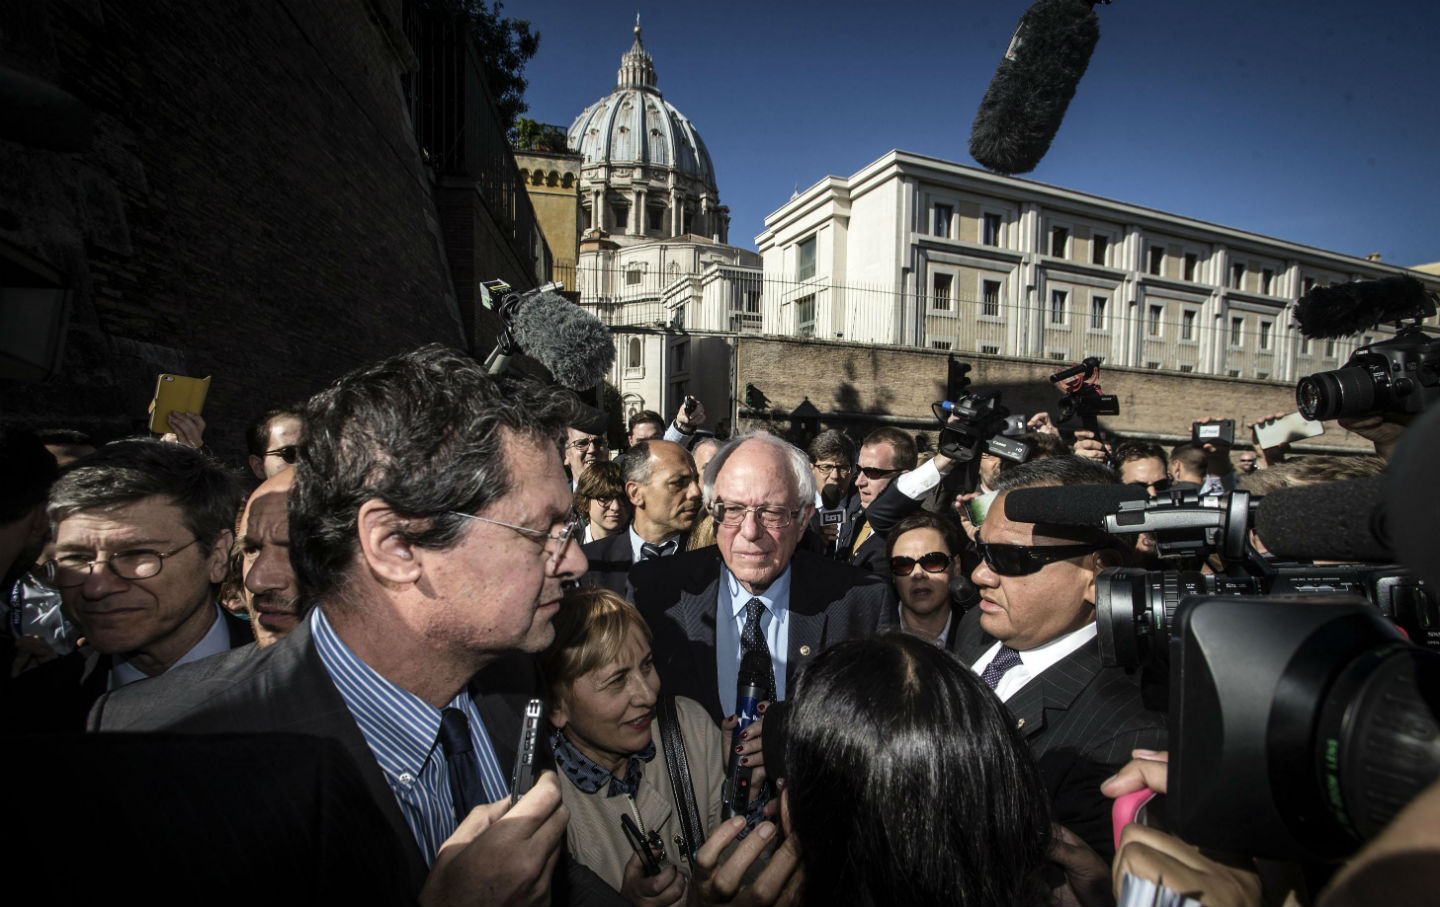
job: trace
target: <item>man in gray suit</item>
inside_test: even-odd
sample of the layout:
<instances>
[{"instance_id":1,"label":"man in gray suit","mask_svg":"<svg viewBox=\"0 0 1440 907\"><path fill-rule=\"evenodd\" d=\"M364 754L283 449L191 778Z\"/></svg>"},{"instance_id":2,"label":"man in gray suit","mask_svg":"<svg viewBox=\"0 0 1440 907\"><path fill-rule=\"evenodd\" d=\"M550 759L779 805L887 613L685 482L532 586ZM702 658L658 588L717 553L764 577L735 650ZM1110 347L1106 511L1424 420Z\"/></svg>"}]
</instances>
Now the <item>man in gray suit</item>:
<instances>
[{"instance_id":1,"label":"man in gray suit","mask_svg":"<svg viewBox=\"0 0 1440 907\"><path fill-rule=\"evenodd\" d=\"M757 650L770 666L769 699L783 699L796 671L830 645L871 634L897 614L890 584L859 569L795 548L814 508L815 482L806 454L775 436L757 434L734 439L707 464L703 497L717 525L717 546L635 565L630 572L633 599L653 630L656 665L667 691L700 701L717 721L733 711L741 657Z\"/></svg>"},{"instance_id":2,"label":"man in gray suit","mask_svg":"<svg viewBox=\"0 0 1440 907\"><path fill-rule=\"evenodd\" d=\"M1146 710L1137 681L1120 669L1101 665L1095 625L1095 577L1103 568L1122 564L1131 545L1092 529L1014 522L1004 512L1008 493L1018 488L1088 484L1118 484L1118 478L1107 467L1083 458L1067 456L1029 462L1004 471L996 479L998 495L974 538L984 560L971 574L982 600L959 624L956 654L1003 699L1030 745L1051 797L1053 821L1069 828L1107 859L1113 854L1110 803L1098 786L1128 761L1132 748L1166 749L1165 716Z\"/></svg>"},{"instance_id":3,"label":"man in gray suit","mask_svg":"<svg viewBox=\"0 0 1440 907\"><path fill-rule=\"evenodd\" d=\"M579 578L587 564L576 543L560 452L572 397L525 382L496 382L478 363L458 352L432 345L344 376L307 403L290 504L290 545L301 597L314 608L294 631L274 645L197 663L158 682L117 691L95 705L91 729L313 734L338 740L356 763L371 797L403 848L394 863L421 901L498 903L547 898L568 817L550 773L512 808L509 803L509 774L524 701L537 689L533 663L516 653L537 653L551 641L563 583ZM309 792L281 787L275 797L304 797Z\"/></svg>"}]
</instances>

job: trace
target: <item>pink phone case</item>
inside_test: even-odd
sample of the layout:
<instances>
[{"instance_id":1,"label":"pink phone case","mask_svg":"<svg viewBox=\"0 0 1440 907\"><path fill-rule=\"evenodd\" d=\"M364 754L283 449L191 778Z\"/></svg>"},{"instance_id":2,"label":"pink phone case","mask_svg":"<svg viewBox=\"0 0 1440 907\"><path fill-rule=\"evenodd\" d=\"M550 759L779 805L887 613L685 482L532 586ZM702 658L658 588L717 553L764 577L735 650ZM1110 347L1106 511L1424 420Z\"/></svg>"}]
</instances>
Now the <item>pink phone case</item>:
<instances>
[{"instance_id":1,"label":"pink phone case","mask_svg":"<svg viewBox=\"0 0 1440 907\"><path fill-rule=\"evenodd\" d=\"M1134 822L1142 807L1155 796L1156 792L1147 787L1137 791L1117 797L1112 804L1112 818L1115 848L1118 852L1122 831L1125 826Z\"/></svg>"}]
</instances>

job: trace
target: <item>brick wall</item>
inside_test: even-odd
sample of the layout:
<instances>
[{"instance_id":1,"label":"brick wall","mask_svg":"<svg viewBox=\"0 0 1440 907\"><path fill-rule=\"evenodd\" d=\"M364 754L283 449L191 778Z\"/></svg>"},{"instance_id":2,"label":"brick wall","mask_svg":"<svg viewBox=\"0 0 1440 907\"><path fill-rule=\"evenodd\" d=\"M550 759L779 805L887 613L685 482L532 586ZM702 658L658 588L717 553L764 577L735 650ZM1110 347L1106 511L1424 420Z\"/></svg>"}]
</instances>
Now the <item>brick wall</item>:
<instances>
[{"instance_id":1,"label":"brick wall","mask_svg":"<svg viewBox=\"0 0 1440 907\"><path fill-rule=\"evenodd\" d=\"M266 405L309 394L346 370L431 340L464 345L461 323L440 237L440 221L407 118L400 74L414 61L400 31L400 0L329 0L313 3L44 0L0 8L0 52L7 65L49 81L88 104L96 119L92 148L72 155L0 140L0 239L42 258L63 273L76 292L64 369L50 381L0 389L0 417L81 427L104 434L122 433L143 417L159 370L214 376L206 411L211 445L234 460L243 448L243 428Z\"/></svg>"},{"instance_id":2,"label":"brick wall","mask_svg":"<svg viewBox=\"0 0 1440 907\"><path fill-rule=\"evenodd\" d=\"M882 422L895 422L921 430L934 430L931 403L944 398L948 353L834 342L741 337L739 341L735 397L741 401L741 426L767 422L787 429L790 414L806 397L821 413L821 426L845 429L857 437ZM1248 444L1249 436L1242 425L1271 413L1295 411L1293 386L1279 383L1160 373L1148 370L1101 368L1102 389L1119 397L1121 415L1100 418L1101 426L1130 436L1174 440L1190 437L1192 421L1206 416L1236 419L1236 440ZM958 354L959 359L971 363L972 390L1001 390L1003 403L1014 413L1054 412L1060 395L1047 380L1050 374L1069 363ZM1296 447L1297 451L1369 452L1372 445L1332 423L1326 423L1326 434ZM750 412L743 406L745 384L753 383L768 396L772 408L768 416Z\"/></svg>"}]
</instances>

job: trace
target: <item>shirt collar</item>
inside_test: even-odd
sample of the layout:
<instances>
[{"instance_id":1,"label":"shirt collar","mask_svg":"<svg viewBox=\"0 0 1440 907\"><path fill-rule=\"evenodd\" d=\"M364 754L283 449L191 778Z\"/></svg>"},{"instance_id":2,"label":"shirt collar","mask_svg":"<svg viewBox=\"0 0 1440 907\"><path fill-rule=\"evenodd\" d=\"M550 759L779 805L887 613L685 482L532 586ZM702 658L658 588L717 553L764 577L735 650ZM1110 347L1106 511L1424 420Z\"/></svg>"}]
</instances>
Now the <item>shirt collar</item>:
<instances>
[{"instance_id":1,"label":"shirt collar","mask_svg":"<svg viewBox=\"0 0 1440 907\"><path fill-rule=\"evenodd\" d=\"M927 635L910 629L905 624L903 605L897 605L897 613L900 621L899 626L907 632L921 637L929 639L937 645L944 648L950 634L955 614L953 606L941 634L937 637L931 638Z\"/></svg>"},{"instance_id":2,"label":"shirt collar","mask_svg":"<svg viewBox=\"0 0 1440 907\"><path fill-rule=\"evenodd\" d=\"M577 748L560 729L553 729L550 736L551 747L558 767L578 790L592 794L609 784L605 796L610 797L625 794L634 796L642 779L644 763L651 761L657 753L653 738L641 752L629 755L623 779L618 777L592 760Z\"/></svg>"},{"instance_id":3,"label":"shirt collar","mask_svg":"<svg viewBox=\"0 0 1440 907\"><path fill-rule=\"evenodd\" d=\"M722 582L730 597L730 609L732 617L738 617L744 610L751 598L759 598L772 614L778 614L787 609L792 575L791 566L787 565L783 573L766 589L759 593L747 592L728 567L722 565Z\"/></svg>"},{"instance_id":4,"label":"shirt collar","mask_svg":"<svg viewBox=\"0 0 1440 907\"><path fill-rule=\"evenodd\" d=\"M1032 676L1036 676L1083 646L1097 635L1097 623L1092 620L1083 626L1041 645L1018 653L1022 663Z\"/></svg>"},{"instance_id":5,"label":"shirt collar","mask_svg":"<svg viewBox=\"0 0 1440 907\"><path fill-rule=\"evenodd\" d=\"M418 777L436 746L441 722L441 711L378 673L353 653L335 632L324 615L323 608L313 608L310 620L315 646L326 668L382 769L394 777L406 774ZM448 706L464 710L467 691L462 689Z\"/></svg>"},{"instance_id":6,"label":"shirt collar","mask_svg":"<svg viewBox=\"0 0 1440 907\"><path fill-rule=\"evenodd\" d=\"M631 545L632 563L639 563L641 559L641 546L647 542L636 533L632 520L631 524L627 530ZM678 552L678 546L679 532L657 544L662 548L667 545L674 545L674 549L668 553L673 554Z\"/></svg>"},{"instance_id":7,"label":"shirt collar","mask_svg":"<svg viewBox=\"0 0 1440 907\"><path fill-rule=\"evenodd\" d=\"M215 618L206 634L189 650L168 668L167 672L181 665L227 651L231 648L228 624L219 605L214 603ZM110 685L109 689L115 689L125 685L152 676L143 672L131 665L128 658L116 657L113 661Z\"/></svg>"}]
</instances>

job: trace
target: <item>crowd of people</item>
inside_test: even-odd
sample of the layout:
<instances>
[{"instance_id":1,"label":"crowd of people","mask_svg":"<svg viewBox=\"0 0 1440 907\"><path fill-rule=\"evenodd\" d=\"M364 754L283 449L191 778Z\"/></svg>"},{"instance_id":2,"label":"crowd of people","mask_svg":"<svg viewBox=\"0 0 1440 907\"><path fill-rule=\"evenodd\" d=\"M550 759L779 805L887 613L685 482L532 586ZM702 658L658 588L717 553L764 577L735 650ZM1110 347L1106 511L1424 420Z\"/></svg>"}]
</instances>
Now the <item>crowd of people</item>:
<instances>
[{"instance_id":1,"label":"crowd of people","mask_svg":"<svg viewBox=\"0 0 1440 907\"><path fill-rule=\"evenodd\" d=\"M96 442L75 432L5 427L0 446L8 477L0 519L8 627L1 711L6 735L58 735L82 747L128 731L170 753L220 734L307 747L343 765L323 781L299 771L188 779L189 786L225 785L269 837L233 845L236 865L261 865L277 845L295 858L273 864L263 884L323 895L336 875L381 899L442 903L706 904L711 903L1113 904L1122 872L1173 881L1183 864L1186 893L1205 903L1263 902L1258 874L1155 829L1127 830L1118 849L1112 799L1144 786L1163 791L1169 726L1132 673L1101 661L1095 617L1096 576L1109 567L1155 565L1154 538L1011 519L1005 496L1028 487L1133 485L1151 495L1268 490L1383 472L1385 457L1301 457L1210 442L1172 446L1058 429L1043 412L1012 433L1026 457L921 449L914 433L886 424L858 439L831 429L797 444L762 430L726 438L707 431L704 407L691 398L669 419L647 410L630 418L624 452L612 457L604 413L530 380L492 376L464 354L432 345L348 373L310 399L260 413L246 433L248 475L210 456L198 414L171 416L173 435ZM174 818L163 832L176 855L211 847L206 815ZM528 790L511 790L528 736L537 736L541 773ZM302 821L286 809L317 802L317 784L336 800ZM349 856L321 846L327 835L363 841ZM539 731L524 723L530 700L543 702ZM226 882L237 895L255 881L240 870ZM737 690L758 690L753 715Z\"/></svg>"}]
</instances>

